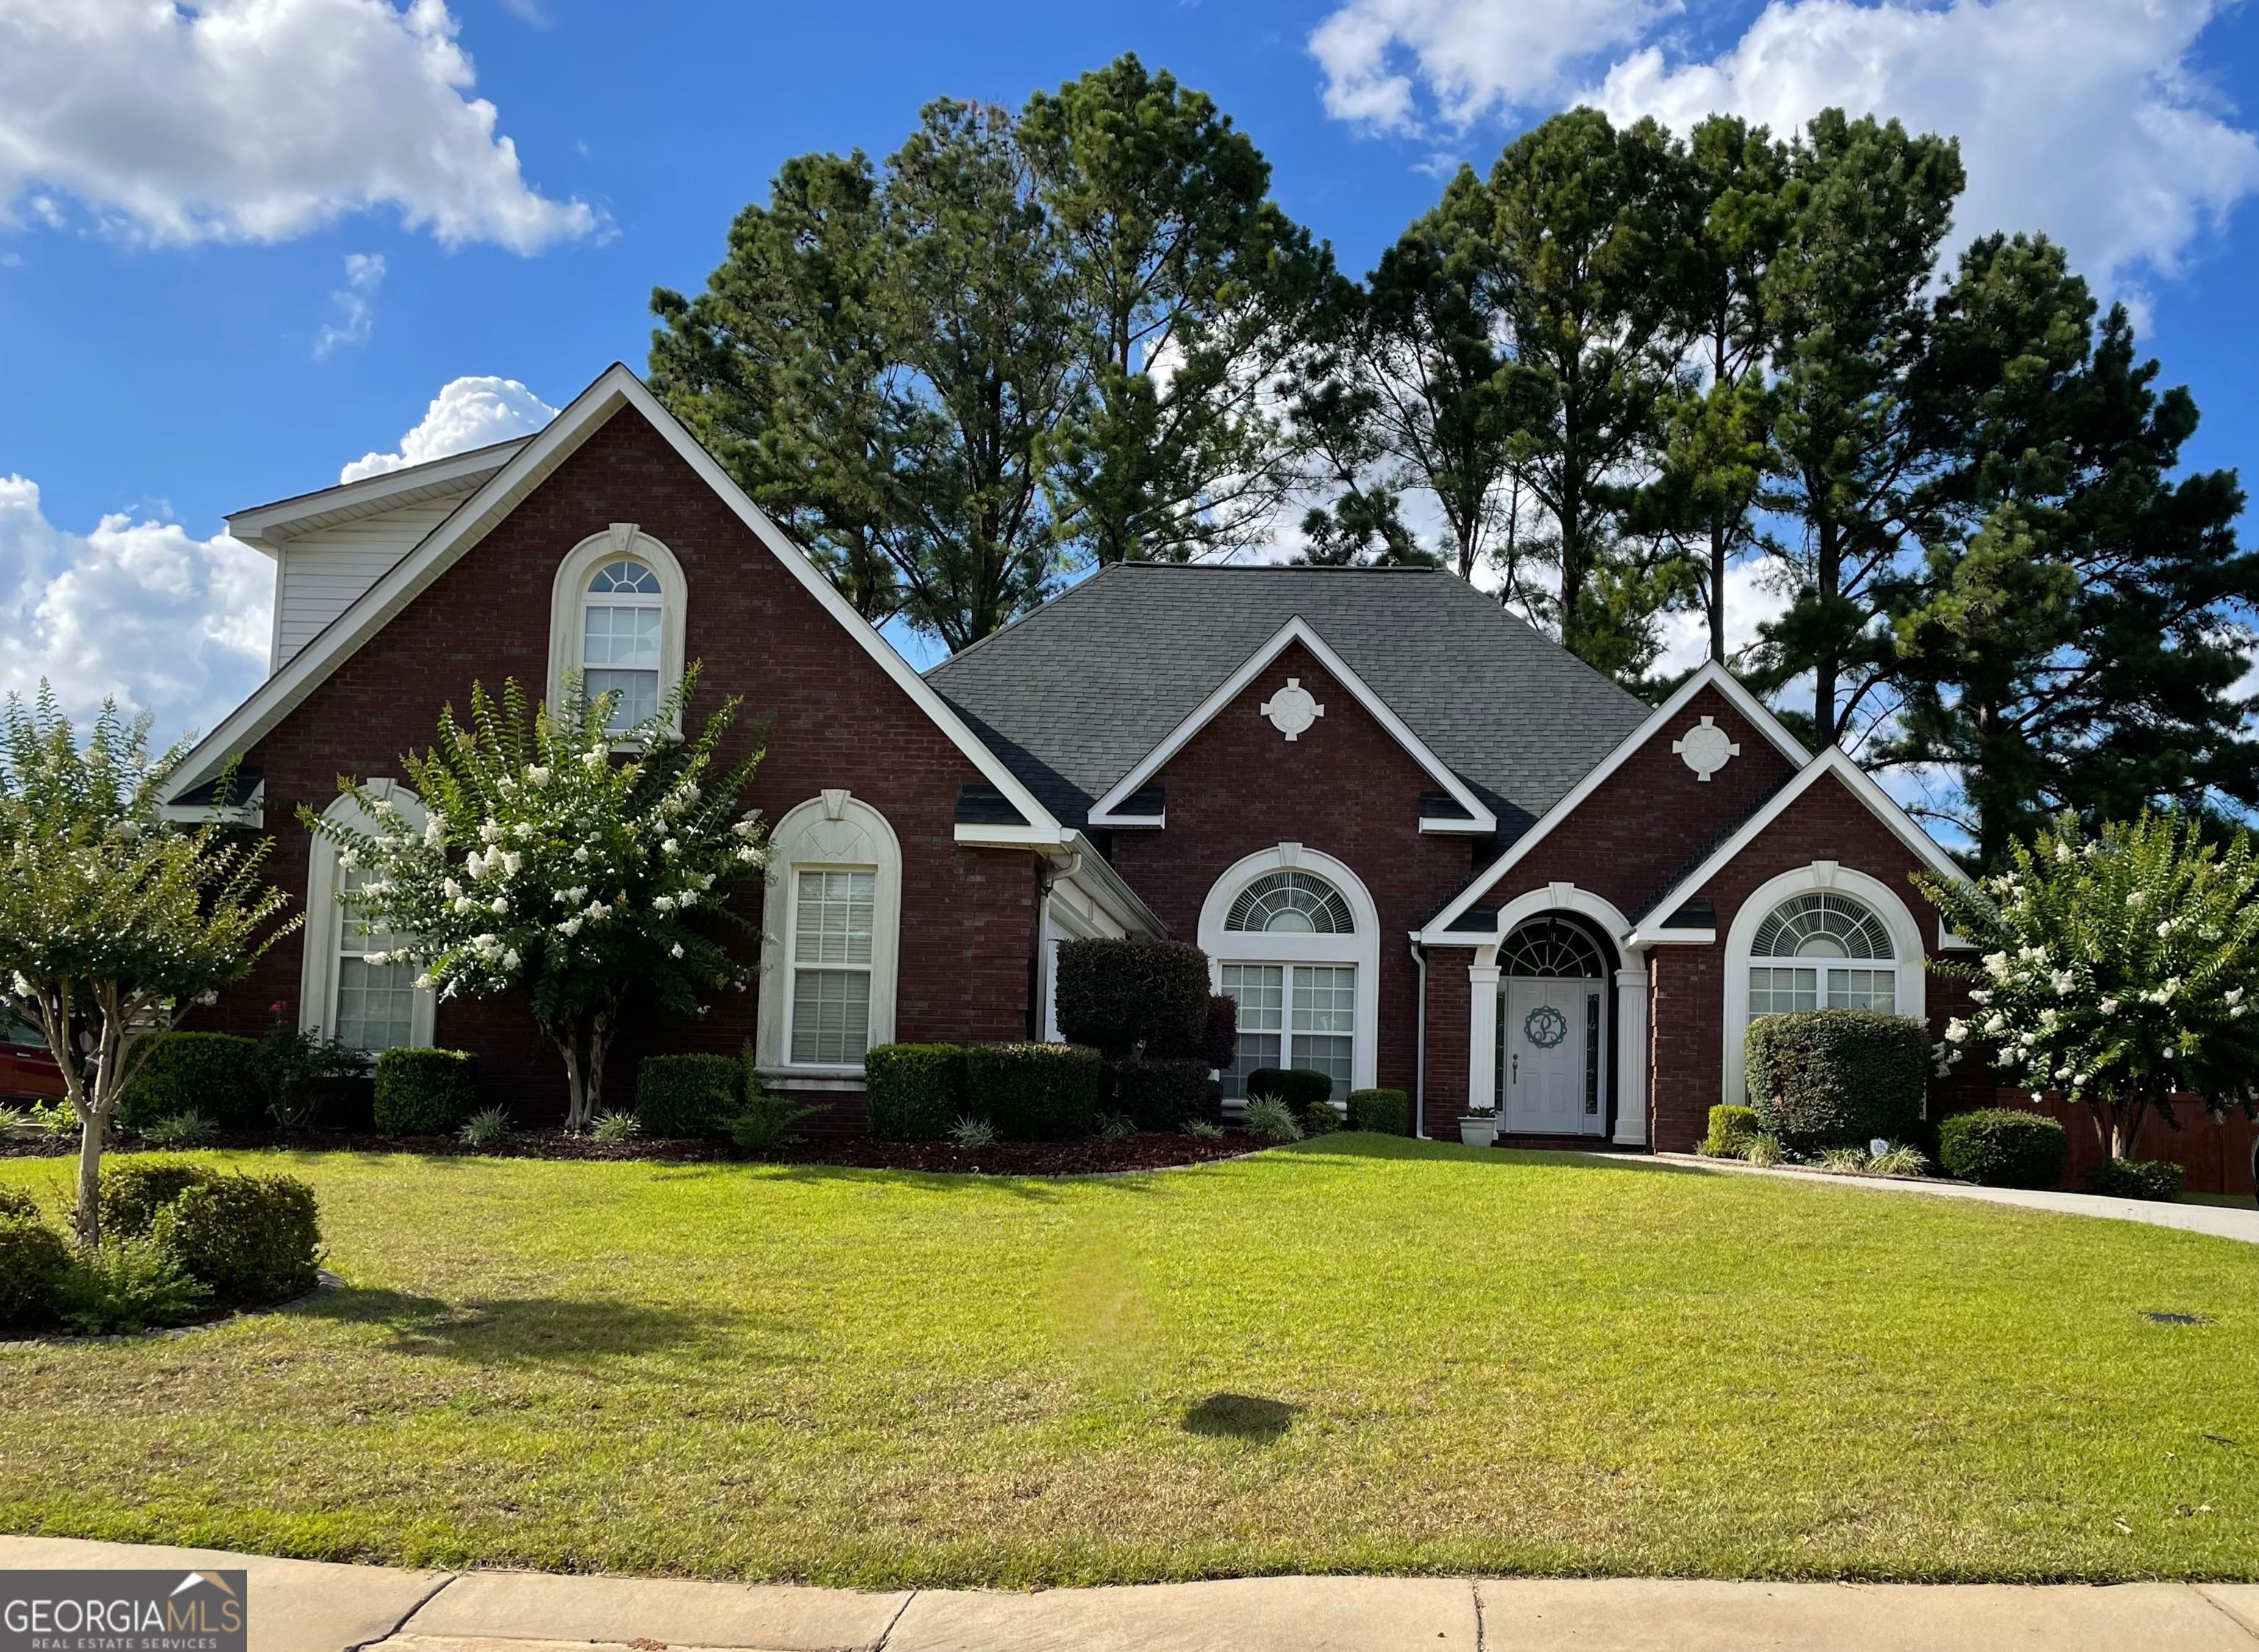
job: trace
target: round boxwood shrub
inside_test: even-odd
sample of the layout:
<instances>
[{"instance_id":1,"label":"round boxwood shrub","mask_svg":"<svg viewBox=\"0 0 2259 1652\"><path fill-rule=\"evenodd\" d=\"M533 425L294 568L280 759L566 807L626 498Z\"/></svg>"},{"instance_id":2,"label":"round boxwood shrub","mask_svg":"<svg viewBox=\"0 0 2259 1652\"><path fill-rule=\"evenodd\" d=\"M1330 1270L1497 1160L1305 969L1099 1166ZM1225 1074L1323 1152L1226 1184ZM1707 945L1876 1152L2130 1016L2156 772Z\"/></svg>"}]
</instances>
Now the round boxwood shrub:
<instances>
[{"instance_id":1,"label":"round boxwood shrub","mask_svg":"<svg viewBox=\"0 0 2259 1652\"><path fill-rule=\"evenodd\" d=\"M1055 992L1056 1015L1060 1031L1070 1043L1093 1046L1111 1060L1129 1056L1142 1043L1145 1057L1162 1058L1195 1057L1203 1054L1211 1023L1209 966L1206 954L1198 947L1181 943L1144 939L1087 939L1063 942L1058 951Z\"/></svg>"},{"instance_id":2,"label":"round boxwood shrub","mask_svg":"<svg viewBox=\"0 0 2259 1652\"><path fill-rule=\"evenodd\" d=\"M1174 1131L1193 1122L1222 1122L1222 1087L1203 1059L1191 1058L1127 1062L1115 1066L1111 1076L1114 1109L1130 1117L1139 1130L1151 1132Z\"/></svg>"},{"instance_id":3,"label":"round boxwood shrub","mask_svg":"<svg viewBox=\"0 0 2259 1652\"><path fill-rule=\"evenodd\" d=\"M1938 1161L1949 1175L1980 1186L2053 1190L2061 1186L2070 1155L2070 1141L2064 1125L2049 1117L2012 1108L1986 1108L1949 1115L1938 1127Z\"/></svg>"},{"instance_id":4,"label":"round boxwood shrub","mask_svg":"<svg viewBox=\"0 0 2259 1652\"><path fill-rule=\"evenodd\" d=\"M1343 1128L1342 1116L1329 1100L1312 1103L1297 1116L1303 1126L1306 1136L1315 1137L1335 1132Z\"/></svg>"},{"instance_id":5,"label":"round boxwood shrub","mask_svg":"<svg viewBox=\"0 0 2259 1652\"><path fill-rule=\"evenodd\" d=\"M1774 1136L1792 1151L1866 1143L1874 1137L1902 1142L1921 1119L1931 1055L1927 1027L1918 1020L1862 1010L1830 1009L1764 1016L1749 1025L1745 1042L1748 1090L1761 1132Z\"/></svg>"},{"instance_id":6,"label":"round boxwood shrub","mask_svg":"<svg viewBox=\"0 0 2259 1652\"><path fill-rule=\"evenodd\" d=\"M870 1132L875 1139L895 1141L934 1141L942 1139L966 1109L967 1053L962 1046L946 1043L897 1043L872 1048L865 1058L866 1098Z\"/></svg>"},{"instance_id":7,"label":"round boxwood shrub","mask_svg":"<svg viewBox=\"0 0 2259 1652\"><path fill-rule=\"evenodd\" d=\"M1212 1069L1219 1071L1229 1067L1236 1058L1237 1041L1237 1001L1228 994L1215 994L1209 997L1207 1030L1201 1049L1195 1053Z\"/></svg>"},{"instance_id":8,"label":"round boxwood shrub","mask_svg":"<svg viewBox=\"0 0 2259 1652\"><path fill-rule=\"evenodd\" d=\"M70 1250L61 1235L33 1214L28 1215L11 1212L0 1213L0 1325L13 1326L43 1322L53 1317L60 1293L70 1268Z\"/></svg>"},{"instance_id":9,"label":"round boxwood shrub","mask_svg":"<svg viewBox=\"0 0 2259 1652\"><path fill-rule=\"evenodd\" d=\"M175 1032L166 1035L152 1050L120 1097L116 1119L120 1128L137 1133L169 1117L193 1111L228 1130L259 1129L267 1122L267 1099L259 1076L257 1040L229 1034L210 1032Z\"/></svg>"},{"instance_id":10,"label":"round boxwood shrub","mask_svg":"<svg viewBox=\"0 0 2259 1652\"><path fill-rule=\"evenodd\" d=\"M41 1212L37 1200L28 1190L10 1186L0 1186L0 1218L17 1218L38 1221L41 1219Z\"/></svg>"},{"instance_id":11,"label":"round boxwood shrub","mask_svg":"<svg viewBox=\"0 0 2259 1652\"><path fill-rule=\"evenodd\" d=\"M157 1214L151 1235L178 1258L190 1275L210 1287L213 1303L220 1306L269 1303L303 1294L316 1285L321 1239L316 1196L305 1182L286 1176L222 1175L191 1186Z\"/></svg>"},{"instance_id":12,"label":"round boxwood shrub","mask_svg":"<svg viewBox=\"0 0 2259 1652\"><path fill-rule=\"evenodd\" d=\"M1327 1074L1315 1070L1265 1068L1251 1071L1247 1077L1246 1093L1249 1098L1272 1096L1283 1100L1299 1118L1314 1104L1331 1100L1332 1080Z\"/></svg>"},{"instance_id":13,"label":"round boxwood shrub","mask_svg":"<svg viewBox=\"0 0 2259 1652\"><path fill-rule=\"evenodd\" d=\"M104 1166L100 1175L101 1226L104 1235L147 1236L153 1230L159 1213L176 1201L189 1188L217 1179L216 1171L195 1162L153 1157L141 1157Z\"/></svg>"},{"instance_id":14,"label":"round boxwood shrub","mask_svg":"<svg viewBox=\"0 0 2259 1652\"><path fill-rule=\"evenodd\" d=\"M2090 1191L2098 1194L2162 1202L2173 1202L2179 1198L2185 1182L2185 1167L2170 1161L2111 1159L2087 1166L2081 1174Z\"/></svg>"},{"instance_id":15,"label":"round boxwood shrub","mask_svg":"<svg viewBox=\"0 0 2259 1652\"><path fill-rule=\"evenodd\" d=\"M1357 1130L1403 1136L1410 1134L1411 1112L1409 1096L1400 1089L1378 1087L1351 1091L1348 1098L1350 1128Z\"/></svg>"},{"instance_id":16,"label":"round boxwood shrub","mask_svg":"<svg viewBox=\"0 0 2259 1652\"><path fill-rule=\"evenodd\" d=\"M471 1052L432 1048L395 1048L381 1052L376 1064L373 1104L374 1122L378 1132L396 1135L434 1135L452 1133L477 1108L477 1057Z\"/></svg>"},{"instance_id":17,"label":"round boxwood shrub","mask_svg":"<svg viewBox=\"0 0 2259 1652\"><path fill-rule=\"evenodd\" d=\"M645 1136L686 1138L724 1134L743 1107L744 1067L738 1057L710 1053L678 1053L645 1057L638 1069L634 1110Z\"/></svg>"},{"instance_id":18,"label":"round boxwood shrub","mask_svg":"<svg viewBox=\"0 0 2259 1652\"><path fill-rule=\"evenodd\" d=\"M1742 1106L1721 1105L1709 1108L1707 1133L1700 1150L1710 1157L1735 1157L1749 1142L1762 1133L1755 1108Z\"/></svg>"},{"instance_id":19,"label":"round boxwood shrub","mask_svg":"<svg viewBox=\"0 0 2259 1652\"><path fill-rule=\"evenodd\" d=\"M1064 1139L1089 1134L1094 1129L1100 1097L1101 1059L1097 1050L1080 1045L1021 1043L972 1046L966 1055L966 1111L986 1121L1006 1140Z\"/></svg>"}]
</instances>

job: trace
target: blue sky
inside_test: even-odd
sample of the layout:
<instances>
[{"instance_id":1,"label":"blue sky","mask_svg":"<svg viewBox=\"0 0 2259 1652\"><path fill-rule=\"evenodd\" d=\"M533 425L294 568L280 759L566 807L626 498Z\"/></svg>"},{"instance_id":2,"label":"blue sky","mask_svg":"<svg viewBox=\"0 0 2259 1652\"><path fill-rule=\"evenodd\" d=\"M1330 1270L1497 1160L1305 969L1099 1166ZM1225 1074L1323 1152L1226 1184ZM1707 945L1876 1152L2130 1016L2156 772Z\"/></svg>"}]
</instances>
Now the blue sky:
<instances>
[{"instance_id":1,"label":"blue sky","mask_svg":"<svg viewBox=\"0 0 2259 1652\"><path fill-rule=\"evenodd\" d=\"M2049 230L2101 286L2137 303L2170 380L2191 384L2206 417L2193 459L2247 468L2258 435L2259 14L2202 0L1974 0L1929 5L1789 0L1771 7L1621 0L1315 0L1309 4L640 5L581 0L221 0L164 15L139 0L6 0L0 18L0 595L15 622L0 688L52 675L80 705L107 689L155 709L168 733L209 723L264 672L266 563L216 537L225 510L328 484L363 454L398 452L445 384L490 374L560 405L613 359L643 366L651 286L695 287L719 256L728 220L789 154L816 148L891 150L932 95L1022 100L1125 49L1211 93L1270 156L1279 199L1360 273L1463 158L1485 166L1513 132L1580 97L1680 121L1726 106L1781 124L1835 101L1963 132L1973 186L1962 227Z\"/></svg>"}]
</instances>

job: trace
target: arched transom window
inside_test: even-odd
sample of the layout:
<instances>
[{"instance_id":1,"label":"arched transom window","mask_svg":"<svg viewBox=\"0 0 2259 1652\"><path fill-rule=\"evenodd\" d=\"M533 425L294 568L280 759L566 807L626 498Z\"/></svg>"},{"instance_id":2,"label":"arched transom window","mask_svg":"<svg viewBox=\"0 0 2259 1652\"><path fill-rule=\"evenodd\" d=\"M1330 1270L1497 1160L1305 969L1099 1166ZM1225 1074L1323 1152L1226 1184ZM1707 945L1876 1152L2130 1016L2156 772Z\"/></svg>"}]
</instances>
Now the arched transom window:
<instances>
[{"instance_id":1,"label":"arched transom window","mask_svg":"<svg viewBox=\"0 0 2259 1652\"><path fill-rule=\"evenodd\" d=\"M1822 890L1794 895L1772 910L1761 923L1751 943L1749 1015L1752 1020L1767 1015L1821 1008L1862 1008L1895 1014L1897 1000L1894 948L1888 928L1868 906L1839 892Z\"/></svg>"},{"instance_id":2,"label":"arched transom window","mask_svg":"<svg viewBox=\"0 0 2259 1652\"><path fill-rule=\"evenodd\" d=\"M1355 922L1347 902L1332 885L1315 876L1295 871L1279 871L1256 879L1235 901L1226 921L1226 929L1242 932L1345 934L1354 931Z\"/></svg>"},{"instance_id":3,"label":"arched transom window","mask_svg":"<svg viewBox=\"0 0 2259 1652\"><path fill-rule=\"evenodd\" d=\"M1593 940L1576 925L1551 919L1536 919L1520 926L1500 949L1500 974L1506 977L1605 980L1607 969Z\"/></svg>"},{"instance_id":4,"label":"arched transom window","mask_svg":"<svg viewBox=\"0 0 2259 1652\"><path fill-rule=\"evenodd\" d=\"M618 694L609 726L616 731L634 727L655 716L659 709L664 595L659 579L651 566L635 558L619 558L599 565L589 578L583 610L581 663L587 693L592 699L607 692Z\"/></svg>"}]
</instances>

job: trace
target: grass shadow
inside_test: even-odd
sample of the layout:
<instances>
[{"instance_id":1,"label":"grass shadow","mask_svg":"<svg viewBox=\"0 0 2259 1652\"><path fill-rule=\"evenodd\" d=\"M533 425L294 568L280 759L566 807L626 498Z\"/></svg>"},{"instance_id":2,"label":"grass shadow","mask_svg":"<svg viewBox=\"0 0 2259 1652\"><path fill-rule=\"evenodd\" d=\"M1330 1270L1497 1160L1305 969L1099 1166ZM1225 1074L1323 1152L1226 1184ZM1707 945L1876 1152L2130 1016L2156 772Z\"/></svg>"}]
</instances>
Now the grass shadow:
<instances>
[{"instance_id":1,"label":"grass shadow","mask_svg":"<svg viewBox=\"0 0 2259 1652\"><path fill-rule=\"evenodd\" d=\"M1272 1399L1220 1392L1206 1397L1187 1410L1180 1424L1186 1432L1201 1435L1236 1438L1265 1444L1275 1442L1289 1430L1294 1415L1304 1407Z\"/></svg>"},{"instance_id":2,"label":"grass shadow","mask_svg":"<svg viewBox=\"0 0 2259 1652\"><path fill-rule=\"evenodd\" d=\"M391 1332L390 1352L487 1364L588 1364L662 1352L721 1353L730 1321L668 1307L595 1298L533 1297L476 1300L456 1303L402 1292L347 1285L293 1310L308 1316L382 1328ZM726 1351L734 1361L775 1365L808 1363L798 1356L752 1355L733 1343Z\"/></svg>"},{"instance_id":3,"label":"grass shadow","mask_svg":"<svg viewBox=\"0 0 2259 1652\"><path fill-rule=\"evenodd\" d=\"M1644 1152L1577 1151L1571 1150L1467 1146L1458 1143L1361 1132L1343 1131L1286 1144L1271 1150L1286 1154L1321 1154L1401 1160L1439 1160L1513 1165L1541 1164L1587 1169L1612 1169L1702 1177L1712 1173L1702 1166L1660 1160Z\"/></svg>"}]
</instances>

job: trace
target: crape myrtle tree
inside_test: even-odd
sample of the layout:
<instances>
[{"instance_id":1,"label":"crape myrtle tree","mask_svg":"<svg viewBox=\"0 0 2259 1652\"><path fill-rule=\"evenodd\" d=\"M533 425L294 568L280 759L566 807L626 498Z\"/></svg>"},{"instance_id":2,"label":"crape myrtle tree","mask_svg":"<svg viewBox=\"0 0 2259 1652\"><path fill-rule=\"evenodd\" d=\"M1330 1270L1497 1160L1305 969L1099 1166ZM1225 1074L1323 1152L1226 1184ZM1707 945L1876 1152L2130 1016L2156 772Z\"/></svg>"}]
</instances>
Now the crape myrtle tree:
<instances>
[{"instance_id":1,"label":"crape myrtle tree","mask_svg":"<svg viewBox=\"0 0 2259 1652\"><path fill-rule=\"evenodd\" d=\"M433 749L402 759L428 815L420 829L364 788L345 785L377 826L371 833L302 808L306 826L338 846L340 869L362 872L350 917L369 933L405 936L396 952L371 956L417 965L418 985L447 998L524 992L541 1032L563 1055L569 1100L567 1129L582 1129L602 1101L605 1056L631 1004L675 1015L704 1015L720 993L745 990L759 972L730 953L718 932L755 933L731 900L762 877L769 849L758 810L737 814L738 801L762 755L758 747L718 771L719 750L742 701L727 700L688 741L675 731L699 675L695 663L652 720L625 732L610 729L616 695L588 696L575 674L561 708L528 709L518 685L507 682L500 702L474 684L469 727L443 709Z\"/></svg>"},{"instance_id":2,"label":"crape myrtle tree","mask_svg":"<svg viewBox=\"0 0 2259 1652\"><path fill-rule=\"evenodd\" d=\"M100 1243L99 1171L109 1127L125 1088L185 1012L245 976L260 954L301 920L279 921L288 896L260 880L273 840L247 838L210 822L191 831L164 821L159 808L160 792L188 751L185 742L153 757L146 714L129 722L106 700L82 747L45 682L32 707L11 694L0 730L0 977L12 1013L39 1028L59 1066L81 1134L74 1227L81 1245Z\"/></svg>"},{"instance_id":3,"label":"crape myrtle tree","mask_svg":"<svg viewBox=\"0 0 2259 1652\"><path fill-rule=\"evenodd\" d=\"M2177 1091L2197 1094L2217 1118L2231 1106L2259 1117L2259 861L2249 833L2237 832L2225 849L2206 840L2201 818L2149 813L2090 835L2067 813L2010 850L2007 869L1970 884L1921 874L1916 880L1981 960L1934 959L1932 969L1974 983L1975 1016L1948 1023L1944 1056L1987 1058L2004 1079L2040 1093L2054 1089L2090 1107L2099 1138L2113 1158L2129 1157L2150 1111L2178 1126L2169 1100Z\"/></svg>"}]
</instances>

